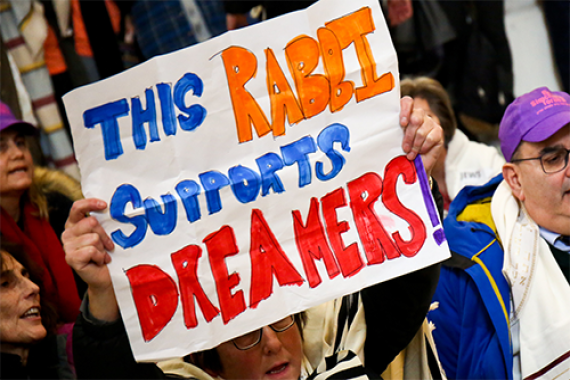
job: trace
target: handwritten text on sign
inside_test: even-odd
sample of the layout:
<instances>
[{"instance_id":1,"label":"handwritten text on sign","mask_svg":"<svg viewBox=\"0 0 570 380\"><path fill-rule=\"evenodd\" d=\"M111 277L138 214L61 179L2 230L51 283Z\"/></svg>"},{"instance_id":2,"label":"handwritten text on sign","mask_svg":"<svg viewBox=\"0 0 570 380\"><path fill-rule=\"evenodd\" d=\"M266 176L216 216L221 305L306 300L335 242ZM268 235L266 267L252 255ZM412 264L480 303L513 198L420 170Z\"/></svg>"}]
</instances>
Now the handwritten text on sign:
<instances>
[{"instance_id":1,"label":"handwritten text on sign","mask_svg":"<svg viewBox=\"0 0 570 380\"><path fill-rule=\"evenodd\" d=\"M402 136L398 124L398 77L395 56L377 1L348 2L325 0L306 10L222 36L202 44L153 60L115 77L67 94L65 101L73 131L86 196L95 196L108 201L110 210L98 218L117 246L110 269L125 323L137 360L161 359L211 347L246 332L325 301L420 268L446 258L444 239L438 226L421 161L409 162L399 148Z\"/></svg>"}]
</instances>

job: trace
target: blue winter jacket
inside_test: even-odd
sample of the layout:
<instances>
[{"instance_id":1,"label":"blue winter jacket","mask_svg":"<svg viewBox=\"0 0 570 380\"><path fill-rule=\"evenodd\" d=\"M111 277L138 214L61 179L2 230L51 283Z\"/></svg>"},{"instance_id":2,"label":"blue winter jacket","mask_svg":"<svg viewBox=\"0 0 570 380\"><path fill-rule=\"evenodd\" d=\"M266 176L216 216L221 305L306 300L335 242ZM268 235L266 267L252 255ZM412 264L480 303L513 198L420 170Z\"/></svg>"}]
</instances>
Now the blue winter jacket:
<instances>
[{"instance_id":1,"label":"blue winter jacket","mask_svg":"<svg viewBox=\"0 0 570 380\"><path fill-rule=\"evenodd\" d=\"M484 186L464 188L452 202L448 215L444 222L444 228L452 255L451 259L443 263L438 286L433 300L439 302L439 307L429 313L428 318L436 325L433 334L441 362L449 379L513 379L513 359L510 338L509 317L510 309L509 286L502 273L503 259L504 254L490 215L490 204L492 195L503 178L500 174Z\"/></svg>"}]
</instances>

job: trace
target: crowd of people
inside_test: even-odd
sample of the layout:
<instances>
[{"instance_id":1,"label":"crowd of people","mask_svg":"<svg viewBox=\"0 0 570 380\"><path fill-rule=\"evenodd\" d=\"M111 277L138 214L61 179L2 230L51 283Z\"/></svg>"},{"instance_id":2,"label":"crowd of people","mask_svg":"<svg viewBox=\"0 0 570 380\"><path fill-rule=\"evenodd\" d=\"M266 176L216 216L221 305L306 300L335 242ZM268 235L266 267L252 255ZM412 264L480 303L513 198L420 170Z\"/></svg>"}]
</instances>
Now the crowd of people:
<instances>
[{"instance_id":1,"label":"crowd of people","mask_svg":"<svg viewBox=\"0 0 570 380\"><path fill-rule=\"evenodd\" d=\"M514 98L510 57L501 24L500 1L465 2L390 0L382 3L402 67L400 125L403 131L402 148L410 161L420 155L442 220L452 258L285 318L207 350L161 363L136 363L131 349L107 266L111 261L115 244L91 212L106 210L108 205L100 199L83 197L59 98L73 87L111 76L143 60L207 40L220 33L311 5L312 1L279 2L273 1L13 1L0 1L2 45L2 102L0 106L0 379L26 379L121 378L274 379L382 378L387 379L566 379L570 367L570 94L542 87ZM500 101L477 104L467 87L481 78L466 72L473 35L459 19L477 17L475 24L496 49L494 74L486 84ZM470 117L498 126L496 133L500 150L474 139L466 124ZM415 33L428 28L431 21L431 41ZM448 21L433 29L434 14Z\"/></svg>"}]
</instances>

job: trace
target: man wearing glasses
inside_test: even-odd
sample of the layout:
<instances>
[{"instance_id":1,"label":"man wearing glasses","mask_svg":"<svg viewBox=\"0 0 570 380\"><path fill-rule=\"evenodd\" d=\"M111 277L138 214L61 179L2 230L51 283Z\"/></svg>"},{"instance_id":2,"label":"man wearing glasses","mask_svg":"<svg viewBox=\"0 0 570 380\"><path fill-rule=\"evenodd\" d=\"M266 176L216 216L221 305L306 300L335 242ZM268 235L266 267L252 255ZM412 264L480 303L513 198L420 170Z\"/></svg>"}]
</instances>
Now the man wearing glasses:
<instances>
[{"instance_id":1,"label":"man wearing glasses","mask_svg":"<svg viewBox=\"0 0 570 380\"><path fill-rule=\"evenodd\" d=\"M452 203L444 227L453 256L443 267L434 300L440 304L428 317L435 325L434 336L442 364L449 379L543 379L568 378L570 371L570 169L568 165L570 148L570 95L562 92L553 92L543 87L519 97L507 108L499 129L501 148L506 160L502 174L483 186L465 188Z\"/></svg>"}]
</instances>

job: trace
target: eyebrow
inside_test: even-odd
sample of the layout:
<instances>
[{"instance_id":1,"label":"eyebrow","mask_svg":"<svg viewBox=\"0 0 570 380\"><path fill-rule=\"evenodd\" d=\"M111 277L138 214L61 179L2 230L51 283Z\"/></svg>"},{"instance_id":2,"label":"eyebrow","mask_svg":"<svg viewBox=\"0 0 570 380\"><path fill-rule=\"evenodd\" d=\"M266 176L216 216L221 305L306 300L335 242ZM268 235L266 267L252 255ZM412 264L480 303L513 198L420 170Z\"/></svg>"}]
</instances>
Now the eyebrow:
<instances>
[{"instance_id":1,"label":"eyebrow","mask_svg":"<svg viewBox=\"0 0 570 380\"><path fill-rule=\"evenodd\" d=\"M0 272L0 277L4 277L8 276L13 275L13 270L4 270Z\"/></svg>"},{"instance_id":2,"label":"eyebrow","mask_svg":"<svg viewBox=\"0 0 570 380\"><path fill-rule=\"evenodd\" d=\"M558 144L554 146L549 146L542 149L539 153L539 155L541 155L557 151L561 149L567 149L560 144Z\"/></svg>"}]
</instances>

